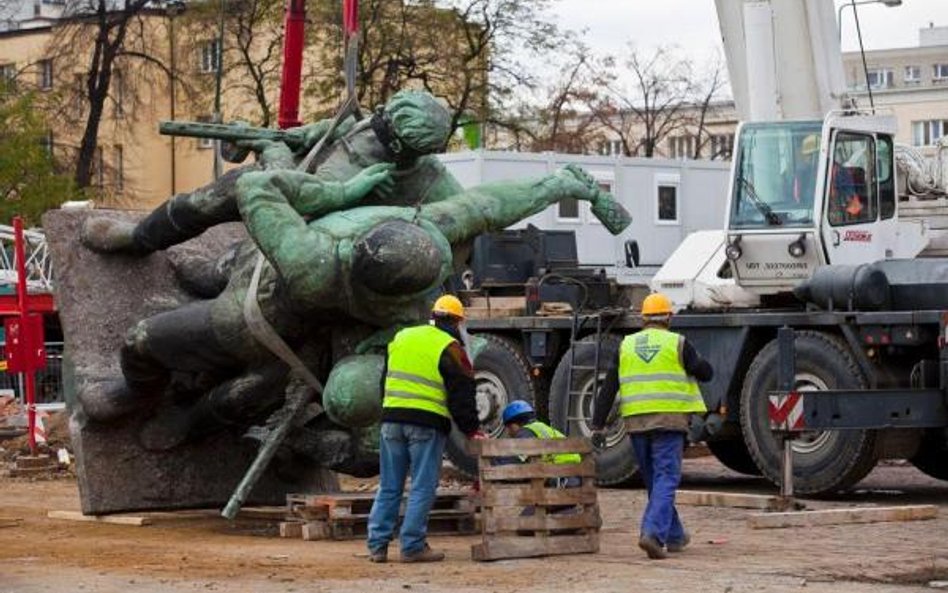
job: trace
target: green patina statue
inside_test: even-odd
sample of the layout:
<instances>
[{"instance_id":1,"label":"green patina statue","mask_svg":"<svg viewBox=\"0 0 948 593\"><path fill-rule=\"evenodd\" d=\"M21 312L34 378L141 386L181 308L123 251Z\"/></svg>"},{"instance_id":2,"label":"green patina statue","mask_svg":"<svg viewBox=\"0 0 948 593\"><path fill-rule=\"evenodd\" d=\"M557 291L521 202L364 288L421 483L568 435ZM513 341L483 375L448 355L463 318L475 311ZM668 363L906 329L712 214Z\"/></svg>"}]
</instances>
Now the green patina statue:
<instances>
[{"instance_id":1,"label":"green patina statue","mask_svg":"<svg viewBox=\"0 0 948 593\"><path fill-rule=\"evenodd\" d=\"M107 421L148 405L160 410L143 432L143 442L152 449L166 449L226 424L250 427L282 404L290 367L254 336L244 314L245 299L256 282L256 302L264 319L307 366L317 367L335 327L360 324L374 333L332 371L321 401L330 418L316 418L295 446L325 461L325 443L315 436L320 428L330 432L348 427L352 442L367 443L380 397L378 392L379 356L388 338L399 327L424 321L442 285L464 260L474 238L481 233L500 230L567 198L589 201L593 212L611 232L618 233L631 222L624 210L581 169L569 166L541 179L491 184L463 191L436 160L424 154L442 146L447 132L437 124L437 103L422 93L398 93L386 108L378 110L368 128L358 122L334 144L313 173L284 169L242 170L223 186L179 196L135 226L99 217L88 220L82 236L87 246L100 251L146 253L199 234L211 224L233 219L233 207L251 236L218 261L183 267L181 278L192 278L205 298L143 320L130 330L121 352L123 379L78 394L84 409L94 420ZM292 154L286 145L256 145L264 161L292 166ZM346 472L362 459L334 459L329 466ZM172 377L195 376L190 385L172 384ZM175 390L175 405L164 404L169 389ZM353 393L351 377L361 377L359 393ZM204 217L180 216L197 211Z\"/></svg>"}]
</instances>

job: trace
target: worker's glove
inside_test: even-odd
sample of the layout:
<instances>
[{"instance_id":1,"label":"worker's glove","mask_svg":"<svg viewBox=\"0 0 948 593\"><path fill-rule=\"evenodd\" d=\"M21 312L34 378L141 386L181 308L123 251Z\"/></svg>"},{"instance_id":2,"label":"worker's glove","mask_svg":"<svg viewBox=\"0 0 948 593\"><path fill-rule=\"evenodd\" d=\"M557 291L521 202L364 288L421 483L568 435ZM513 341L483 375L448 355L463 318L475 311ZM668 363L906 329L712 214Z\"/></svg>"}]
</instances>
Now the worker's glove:
<instances>
[{"instance_id":1,"label":"worker's glove","mask_svg":"<svg viewBox=\"0 0 948 593\"><path fill-rule=\"evenodd\" d=\"M602 450L606 448L606 438L605 431L601 430L595 430L592 434L590 438L591 443L596 450Z\"/></svg>"}]
</instances>

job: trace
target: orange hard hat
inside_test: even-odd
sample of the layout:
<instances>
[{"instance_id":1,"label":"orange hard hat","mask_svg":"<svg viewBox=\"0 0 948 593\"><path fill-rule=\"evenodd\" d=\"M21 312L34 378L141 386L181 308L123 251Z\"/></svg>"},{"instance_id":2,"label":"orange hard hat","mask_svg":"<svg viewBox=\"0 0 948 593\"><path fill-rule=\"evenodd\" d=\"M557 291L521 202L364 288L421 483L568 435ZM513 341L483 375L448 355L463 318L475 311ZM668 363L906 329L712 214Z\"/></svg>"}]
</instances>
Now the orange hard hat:
<instances>
[{"instance_id":1,"label":"orange hard hat","mask_svg":"<svg viewBox=\"0 0 948 593\"><path fill-rule=\"evenodd\" d=\"M673 313L672 304L668 297L661 293L652 293L645 298L642 304L641 314L644 316L655 316L670 315Z\"/></svg>"},{"instance_id":2,"label":"orange hard hat","mask_svg":"<svg viewBox=\"0 0 948 593\"><path fill-rule=\"evenodd\" d=\"M465 315L463 304L456 296L448 294L440 297L436 300L432 308L432 315L450 315L460 319L464 319Z\"/></svg>"}]
</instances>

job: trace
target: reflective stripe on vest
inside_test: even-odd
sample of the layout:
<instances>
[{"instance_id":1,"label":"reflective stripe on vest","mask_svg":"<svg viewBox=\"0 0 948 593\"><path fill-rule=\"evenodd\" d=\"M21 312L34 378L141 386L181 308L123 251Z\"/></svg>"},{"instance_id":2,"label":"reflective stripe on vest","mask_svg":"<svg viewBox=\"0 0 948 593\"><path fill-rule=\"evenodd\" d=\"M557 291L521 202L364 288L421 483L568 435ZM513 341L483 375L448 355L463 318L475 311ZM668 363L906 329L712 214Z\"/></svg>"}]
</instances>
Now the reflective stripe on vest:
<instances>
[{"instance_id":1,"label":"reflective stripe on vest","mask_svg":"<svg viewBox=\"0 0 948 593\"><path fill-rule=\"evenodd\" d=\"M566 438L562 433L540 421L535 421L523 426L535 435L538 439L545 439L549 440ZM556 464L577 464L581 462L581 455L577 453L561 453L559 454L549 454L541 456L544 462Z\"/></svg>"},{"instance_id":2,"label":"reflective stripe on vest","mask_svg":"<svg viewBox=\"0 0 948 593\"><path fill-rule=\"evenodd\" d=\"M624 338L620 348L619 375L620 413L622 417L652 413L699 413L707 411L696 381L685 372L681 361L680 348L683 338L676 333L656 328L649 328Z\"/></svg>"},{"instance_id":3,"label":"reflective stripe on vest","mask_svg":"<svg viewBox=\"0 0 948 593\"><path fill-rule=\"evenodd\" d=\"M388 347L388 357L383 404L383 408L400 408L413 409L431 412L450 419L447 403L447 393L438 367L442 353L446 347L455 341L452 336L432 325L424 325L404 329L398 332Z\"/></svg>"}]
</instances>

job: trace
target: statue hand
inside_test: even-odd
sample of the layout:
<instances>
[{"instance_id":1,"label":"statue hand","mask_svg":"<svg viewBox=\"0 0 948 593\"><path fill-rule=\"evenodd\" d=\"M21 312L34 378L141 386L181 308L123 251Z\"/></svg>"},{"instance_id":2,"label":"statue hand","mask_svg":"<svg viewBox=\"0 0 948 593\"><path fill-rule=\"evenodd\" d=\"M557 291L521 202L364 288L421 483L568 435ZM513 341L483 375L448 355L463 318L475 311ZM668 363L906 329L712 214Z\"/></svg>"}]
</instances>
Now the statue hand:
<instances>
[{"instance_id":1,"label":"statue hand","mask_svg":"<svg viewBox=\"0 0 948 593\"><path fill-rule=\"evenodd\" d=\"M294 164L293 157L293 153L285 143L266 140L241 140L234 143L238 148L250 150L257 154L259 164L263 167L268 169L277 168L292 168Z\"/></svg>"},{"instance_id":2,"label":"statue hand","mask_svg":"<svg viewBox=\"0 0 948 593\"><path fill-rule=\"evenodd\" d=\"M632 218L622 205L608 192L601 188L598 181L587 172L577 165L570 164L555 173L566 182L565 189L569 196L577 199L589 201L591 205L591 211L610 233L616 236L631 224Z\"/></svg>"},{"instance_id":3,"label":"statue hand","mask_svg":"<svg viewBox=\"0 0 948 593\"><path fill-rule=\"evenodd\" d=\"M394 168L394 164L388 163L377 163L362 170L354 177L344 183L344 190L347 200L351 198L357 200L361 199L370 193L373 189L385 196L390 195L394 186L394 182L391 177L391 172Z\"/></svg>"}]
</instances>

